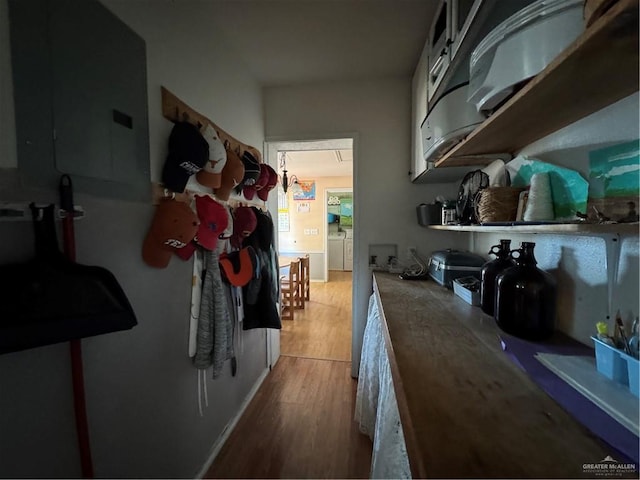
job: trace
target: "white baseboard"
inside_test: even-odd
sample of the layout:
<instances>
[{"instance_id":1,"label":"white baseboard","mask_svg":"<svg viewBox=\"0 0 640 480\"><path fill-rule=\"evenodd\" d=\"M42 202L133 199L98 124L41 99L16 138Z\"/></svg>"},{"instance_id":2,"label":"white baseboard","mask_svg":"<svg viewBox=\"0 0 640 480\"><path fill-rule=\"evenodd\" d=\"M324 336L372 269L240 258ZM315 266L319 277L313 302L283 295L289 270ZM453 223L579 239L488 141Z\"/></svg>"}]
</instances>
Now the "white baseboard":
<instances>
[{"instance_id":1,"label":"white baseboard","mask_svg":"<svg viewBox=\"0 0 640 480\"><path fill-rule=\"evenodd\" d=\"M270 370L267 368L260 376L241 405L240 408L236 414L224 428L222 433L214 443L208 456L203 466L194 479L198 480L202 479L209 469L223 446L251 401L254 397Z\"/></svg>"}]
</instances>

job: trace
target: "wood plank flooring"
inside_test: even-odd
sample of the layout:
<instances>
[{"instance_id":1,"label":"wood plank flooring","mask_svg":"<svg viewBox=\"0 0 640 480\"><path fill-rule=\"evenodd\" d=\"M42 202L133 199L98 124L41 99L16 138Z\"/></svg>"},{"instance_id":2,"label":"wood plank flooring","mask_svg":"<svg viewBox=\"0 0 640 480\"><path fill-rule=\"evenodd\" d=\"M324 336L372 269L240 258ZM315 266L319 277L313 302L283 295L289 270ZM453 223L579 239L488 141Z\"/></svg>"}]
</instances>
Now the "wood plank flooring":
<instances>
[{"instance_id":1,"label":"wood plank flooring","mask_svg":"<svg viewBox=\"0 0 640 480\"><path fill-rule=\"evenodd\" d=\"M304 310L295 310L293 321L284 321L280 335L281 349L281 355L336 360L351 361L352 284L352 272L329 271L329 282L312 282L310 286L310 301L306 302Z\"/></svg>"},{"instance_id":2,"label":"wood plank flooring","mask_svg":"<svg viewBox=\"0 0 640 480\"><path fill-rule=\"evenodd\" d=\"M372 444L368 437L360 433L354 418L356 382L350 375L351 303L351 274L347 272L332 272L328 283L311 283L311 301L302 315L297 313L293 322L283 322L281 346L282 355L256 394L204 478L369 478Z\"/></svg>"}]
</instances>

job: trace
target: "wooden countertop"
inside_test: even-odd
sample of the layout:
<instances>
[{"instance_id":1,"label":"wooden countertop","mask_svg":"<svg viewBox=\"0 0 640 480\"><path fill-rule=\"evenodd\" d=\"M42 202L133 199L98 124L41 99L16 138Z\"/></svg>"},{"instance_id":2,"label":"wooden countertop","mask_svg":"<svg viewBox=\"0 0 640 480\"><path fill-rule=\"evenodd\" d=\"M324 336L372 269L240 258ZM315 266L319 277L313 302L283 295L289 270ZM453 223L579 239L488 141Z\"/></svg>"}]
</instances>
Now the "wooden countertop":
<instances>
[{"instance_id":1,"label":"wooden countertop","mask_svg":"<svg viewBox=\"0 0 640 480\"><path fill-rule=\"evenodd\" d=\"M392 274L375 272L374 277L374 290L382 307L383 328L413 478L577 478L594 476L583 473L583 463L599 463L608 455L616 456L607 446L576 421L512 362L502 350L498 336L501 332L492 318L432 281L404 281Z\"/></svg>"}]
</instances>

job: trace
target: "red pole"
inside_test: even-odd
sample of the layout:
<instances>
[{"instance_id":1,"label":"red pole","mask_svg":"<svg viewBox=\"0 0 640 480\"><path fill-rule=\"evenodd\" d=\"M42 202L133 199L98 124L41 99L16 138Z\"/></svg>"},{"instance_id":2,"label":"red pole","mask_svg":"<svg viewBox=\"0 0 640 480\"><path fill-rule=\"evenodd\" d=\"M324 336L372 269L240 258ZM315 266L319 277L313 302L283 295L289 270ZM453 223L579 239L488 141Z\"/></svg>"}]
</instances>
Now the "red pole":
<instances>
[{"instance_id":1,"label":"red pole","mask_svg":"<svg viewBox=\"0 0 640 480\"><path fill-rule=\"evenodd\" d=\"M82 474L84 478L90 479L94 477L89 435L85 395L81 343L80 339L70 340L70 347L74 403L74 407L77 437L79 446Z\"/></svg>"},{"instance_id":2,"label":"red pole","mask_svg":"<svg viewBox=\"0 0 640 480\"><path fill-rule=\"evenodd\" d=\"M91 453L85 394L81 343L80 339L70 340L70 350L72 381L76 430L80 456L82 473L83 478L93 478L94 474ZM74 210L71 178L67 175L63 175L60 180L60 188L61 208L65 213L62 223L63 228L64 252L68 259L75 262L76 257L74 223Z\"/></svg>"}]
</instances>

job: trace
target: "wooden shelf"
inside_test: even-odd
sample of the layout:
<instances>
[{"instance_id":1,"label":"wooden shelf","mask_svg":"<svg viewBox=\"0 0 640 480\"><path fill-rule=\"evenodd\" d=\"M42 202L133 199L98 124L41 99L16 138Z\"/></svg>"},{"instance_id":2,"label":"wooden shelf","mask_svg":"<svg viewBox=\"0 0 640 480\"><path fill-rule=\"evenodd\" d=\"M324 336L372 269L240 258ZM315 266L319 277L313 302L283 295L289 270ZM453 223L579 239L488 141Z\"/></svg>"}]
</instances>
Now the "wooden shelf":
<instances>
[{"instance_id":1,"label":"wooden shelf","mask_svg":"<svg viewBox=\"0 0 640 480\"><path fill-rule=\"evenodd\" d=\"M492 159L482 156L494 153L515 153L525 146L638 91L640 66L639 57L638 13L639 7L637 0L620 0L611 9L595 22L572 44L549 65L463 141L435 163L436 168L462 166L487 165Z\"/></svg>"},{"instance_id":2,"label":"wooden shelf","mask_svg":"<svg viewBox=\"0 0 640 480\"><path fill-rule=\"evenodd\" d=\"M537 233L544 234L559 234L592 236L613 234L630 235L639 235L639 223L599 224L571 224L566 224L525 225L501 226L475 225L460 226L458 225L430 225L428 229L465 232L492 233L497 233L508 232L514 234L522 233L527 234Z\"/></svg>"}]
</instances>

